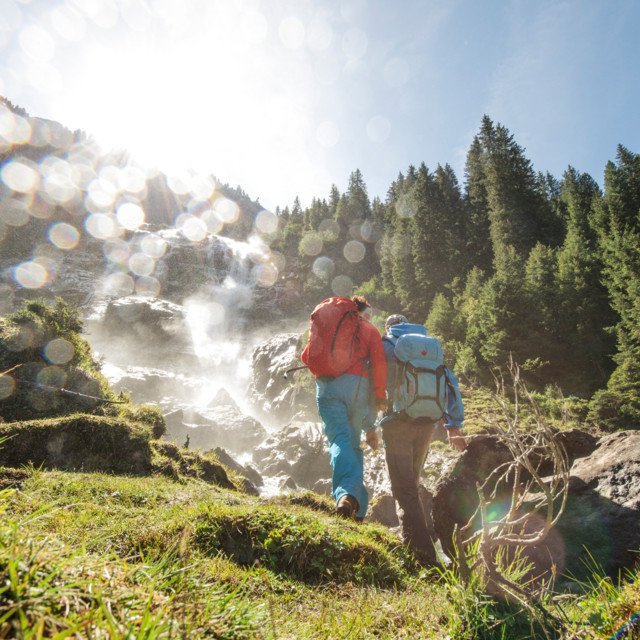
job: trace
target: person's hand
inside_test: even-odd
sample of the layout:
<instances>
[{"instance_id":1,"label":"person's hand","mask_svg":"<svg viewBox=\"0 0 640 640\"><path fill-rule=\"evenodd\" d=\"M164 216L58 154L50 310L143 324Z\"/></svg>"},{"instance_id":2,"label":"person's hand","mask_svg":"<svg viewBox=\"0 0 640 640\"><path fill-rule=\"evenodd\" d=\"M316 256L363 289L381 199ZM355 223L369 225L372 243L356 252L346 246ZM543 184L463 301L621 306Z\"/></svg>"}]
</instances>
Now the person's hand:
<instances>
[{"instance_id":1,"label":"person's hand","mask_svg":"<svg viewBox=\"0 0 640 640\"><path fill-rule=\"evenodd\" d=\"M460 429L451 427L446 429L448 439L450 446L460 451L462 451L467 447L467 443L461 430Z\"/></svg>"},{"instance_id":2,"label":"person's hand","mask_svg":"<svg viewBox=\"0 0 640 640\"><path fill-rule=\"evenodd\" d=\"M379 444L378 429L372 429L366 433L366 441L367 443L373 451L377 451L379 448Z\"/></svg>"},{"instance_id":3,"label":"person's hand","mask_svg":"<svg viewBox=\"0 0 640 640\"><path fill-rule=\"evenodd\" d=\"M377 412L378 411L384 411L387 409L388 403L386 399L384 398L376 398L375 403Z\"/></svg>"}]
</instances>

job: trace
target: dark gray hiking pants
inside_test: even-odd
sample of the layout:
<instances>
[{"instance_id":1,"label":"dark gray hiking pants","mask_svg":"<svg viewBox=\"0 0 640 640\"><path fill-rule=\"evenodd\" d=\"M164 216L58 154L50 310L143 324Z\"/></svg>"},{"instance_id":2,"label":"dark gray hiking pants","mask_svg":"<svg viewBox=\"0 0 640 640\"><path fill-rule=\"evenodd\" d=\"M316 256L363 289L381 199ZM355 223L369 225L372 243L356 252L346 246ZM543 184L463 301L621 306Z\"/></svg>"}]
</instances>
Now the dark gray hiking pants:
<instances>
[{"instance_id":1,"label":"dark gray hiking pants","mask_svg":"<svg viewBox=\"0 0 640 640\"><path fill-rule=\"evenodd\" d=\"M421 418L411 419L398 419L384 426L382 434L384 442L385 456L393 495L399 506L399 516L402 527L403 541L418 555L423 555L434 560L436 556L424 509L419 496L420 475L424 465L434 430L434 424Z\"/></svg>"}]
</instances>

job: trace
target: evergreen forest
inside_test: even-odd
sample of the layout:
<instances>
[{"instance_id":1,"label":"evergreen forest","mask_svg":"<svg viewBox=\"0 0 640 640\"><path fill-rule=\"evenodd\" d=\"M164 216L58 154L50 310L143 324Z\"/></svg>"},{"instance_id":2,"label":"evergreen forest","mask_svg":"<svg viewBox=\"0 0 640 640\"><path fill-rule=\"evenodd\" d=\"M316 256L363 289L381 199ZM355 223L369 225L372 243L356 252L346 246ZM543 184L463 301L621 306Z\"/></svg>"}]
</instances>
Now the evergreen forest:
<instances>
[{"instance_id":1,"label":"evergreen forest","mask_svg":"<svg viewBox=\"0 0 640 640\"><path fill-rule=\"evenodd\" d=\"M364 177L358 169L351 174L345 194L333 187L328 199L316 199L303 211L297 198L292 207L278 212L281 225L270 247L284 253L295 283L308 309L327 297L353 292L363 294L382 313L404 313L413 322L425 323L430 333L442 339L449 364L466 379L486 385L513 360L521 369L529 387L552 398L573 398L574 417L608 430L637 427L640 422L640 156L619 144L615 159L604 167L604 189L592 177L569 166L561 178L536 171L507 128L485 116L467 154L462 186L450 165L410 167L390 185L385 200L369 198Z\"/></svg>"}]
</instances>

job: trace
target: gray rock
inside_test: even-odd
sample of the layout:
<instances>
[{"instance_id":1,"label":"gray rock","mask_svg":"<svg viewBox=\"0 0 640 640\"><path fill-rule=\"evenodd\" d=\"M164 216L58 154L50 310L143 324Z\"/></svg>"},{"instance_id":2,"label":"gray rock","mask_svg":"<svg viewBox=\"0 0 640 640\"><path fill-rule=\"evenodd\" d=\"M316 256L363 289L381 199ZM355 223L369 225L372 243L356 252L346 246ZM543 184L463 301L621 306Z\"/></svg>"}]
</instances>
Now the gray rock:
<instances>
[{"instance_id":1,"label":"gray rock","mask_svg":"<svg viewBox=\"0 0 640 640\"><path fill-rule=\"evenodd\" d=\"M281 491L289 492L294 491L298 491L299 489L294 479L290 476L282 479L280 483L280 487Z\"/></svg>"},{"instance_id":2,"label":"gray rock","mask_svg":"<svg viewBox=\"0 0 640 640\"><path fill-rule=\"evenodd\" d=\"M220 462L226 467L251 481L252 484L258 487L263 486L264 482L262 476L252 467L248 465L242 465L235 460L221 447L216 447L213 451Z\"/></svg>"},{"instance_id":3,"label":"gray rock","mask_svg":"<svg viewBox=\"0 0 640 640\"><path fill-rule=\"evenodd\" d=\"M314 484L311 490L319 495L332 496L332 484L330 479L318 479Z\"/></svg>"},{"instance_id":4,"label":"gray rock","mask_svg":"<svg viewBox=\"0 0 640 640\"><path fill-rule=\"evenodd\" d=\"M249 392L250 401L253 407L271 423L286 423L297 415L297 422L301 418L312 420L317 418L317 413L314 395L300 386L294 384L296 375L312 375L305 370L287 375L288 379L283 378L285 373L290 368L302 365L299 356L303 347L298 333L276 335L255 349L252 360L253 379Z\"/></svg>"},{"instance_id":5,"label":"gray rock","mask_svg":"<svg viewBox=\"0 0 640 640\"><path fill-rule=\"evenodd\" d=\"M369 511L366 520L371 522L375 522L383 525L387 527L392 528L399 526L399 521L396 508L396 502L392 495L384 495L377 496L371 503Z\"/></svg>"},{"instance_id":6,"label":"gray rock","mask_svg":"<svg viewBox=\"0 0 640 640\"><path fill-rule=\"evenodd\" d=\"M621 432L598 439L586 433L574 430L556 434L566 444L568 457L571 463L569 493L566 509L556 526L538 547L529 547L527 553L539 576L552 569L580 579L588 578L594 570L594 561L599 571L612 576L625 569L631 570L637 561L640 546L640 433L635 431ZM481 436L470 441L469 446L436 486L432 510L435 529L444 550L449 555L453 553L452 538L454 526L466 524L478 505L476 482L481 482L497 467L510 459L507 449L492 436ZM506 487L493 503L510 502L510 487ZM535 517L528 525L528 532L536 529ZM542 460L541 469L549 464Z\"/></svg>"},{"instance_id":7,"label":"gray rock","mask_svg":"<svg viewBox=\"0 0 640 640\"><path fill-rule=\"evenodd\" d=\"M570 488L570 498L567 507L556 528L563 544L567 569L576 577L583 577L588 571L584 561L595 563L605 573L612 576L625 569L631 570L637 561L640 547L640 432L634 431L623 431L601 438L595 451L590 455L575 462L571 469ZM592 561L588 560L586 550L591 554Z\"/></svg>"}]
</instances>

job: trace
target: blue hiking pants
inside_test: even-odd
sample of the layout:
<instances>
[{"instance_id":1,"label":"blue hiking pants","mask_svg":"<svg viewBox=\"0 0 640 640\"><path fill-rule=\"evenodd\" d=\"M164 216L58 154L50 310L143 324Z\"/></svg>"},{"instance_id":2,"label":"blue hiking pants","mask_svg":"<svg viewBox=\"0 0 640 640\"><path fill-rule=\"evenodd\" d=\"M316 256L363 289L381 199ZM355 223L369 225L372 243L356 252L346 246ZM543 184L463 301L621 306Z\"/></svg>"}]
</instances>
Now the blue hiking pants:
<instances>
[{"instance_id":1,"label":"blue hiking pants","mask_svg":"<svg viewBox=\"0 0 640 640\"><path fill-rule=\"evenodd\" d=\"M336 378L321 377L316 380L316 398L319 412L329 444L330 462L333 470L332 479L333 495L337 503L343 495L348 494L355 497L359 505L356 517L365 517L368 505L368 493L363 481L363 452L360 446L363 422L367 410L369 391L369 382L367 378L351 374L344 374Z\"/></svg>"}]
</instances>

